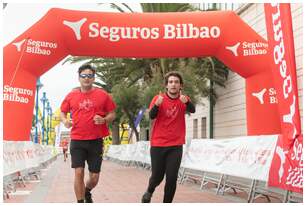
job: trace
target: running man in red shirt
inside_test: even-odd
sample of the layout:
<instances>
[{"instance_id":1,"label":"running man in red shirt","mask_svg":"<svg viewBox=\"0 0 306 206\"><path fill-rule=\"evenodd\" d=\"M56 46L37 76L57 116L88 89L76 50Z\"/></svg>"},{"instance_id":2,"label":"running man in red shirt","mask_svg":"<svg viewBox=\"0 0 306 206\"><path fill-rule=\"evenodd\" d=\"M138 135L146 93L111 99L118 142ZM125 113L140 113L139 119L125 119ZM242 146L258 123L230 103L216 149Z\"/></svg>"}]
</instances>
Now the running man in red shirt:
<instances>
[{"instance_id":1,"label":"running man in red shirt","mask_svg":"<svg viewBox=\"0 0 306 206\"><path fill-rule=\"evenodd\" d=\"M189 97L182 94L181 92L183 85L183 77L177 72L172 72L166 73L165 78L166 93L162 94L156 95L151 102L149 115L152 120L153 118L152 126L150 155L151 157L151 169L152 171L147 190L142 197L142 203L150 203L152 195L156 187L160 184L166 174L166 179L163 202L166 203L171 203L173 199L176 189L176 185L178 173L180 167L182 156L183 144L185 144L185 112L187 111L193 113L195 112L195 107L191 102Z\"/></svg>"},{"instance_id":2,"label":"running man in red shirt","mask_svg":"<svg viewBox=\"0 0 306 206\"><path fill-rule=\"evenodd\" d=\"M71 167L75 169L74 189L77 200L80 203L84 202L89 203L93 203L91 192L92 189L97 185L101 168L103 149L103 138L109 135L107 124L111 123L115 117L115 113L114 111L116 106L111 97L108 93L101 89L92 86L95 79L95 69L89 65L83 65L78 69L79 77L80 87L73 90L67 95L61 105L61 120L67 128L72 127L70 135L71 137L70 147L71 161ZM85 161L87 161L89 173L89 179L84 184L84 173ZM69 111L72 117L72 122L66 118Z\"/></svg>"}]
</instances>

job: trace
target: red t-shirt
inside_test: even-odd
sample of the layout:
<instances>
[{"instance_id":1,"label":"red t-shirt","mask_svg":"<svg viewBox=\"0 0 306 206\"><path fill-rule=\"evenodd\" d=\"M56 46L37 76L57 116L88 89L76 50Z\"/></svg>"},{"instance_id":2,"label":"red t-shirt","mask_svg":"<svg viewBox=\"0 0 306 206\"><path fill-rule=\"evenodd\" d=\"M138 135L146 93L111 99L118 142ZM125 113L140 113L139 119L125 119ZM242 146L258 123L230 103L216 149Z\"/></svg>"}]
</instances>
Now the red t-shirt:
<instances>
[{"instance_id":1,"label":"red t-shirt","mask_svg":"<svg viewBox=\"0 0 306 206\"><path fill-rule=\"evenodd\" d=\"M62 142L62 146L64 150L67 150L68 148L68 141L67 140L63 140Z\"/></svg>"},{"instance_id":2,"label":"red t-shirt","mask_svg":"<svg viewBox=\"0 0 306 206\"><path fill-rule=\"evenodd\" d=\"M162 94L163 98L163 102L159 107L157 117L153 121L153 128L151 136L151 146L159 146L163 147L168 146L176 146L185 144L185 117L186 105L178 98L172 99L165 94ZM154 104L158 97L158 95L156 95L151 102L149 109L151 109L154 105Z\"/></svg>"},{"instance_id":3,"label":"red t-shirt","mask_svg":"<svg viewBox=\"0 0 306 206\"><path fill-rule=\"evenodd\" d=\"M108 93L101 89L97 88L94 88L90 91L85 93L80 91L80 89L75 89L70 92L65 98L61 105L61 111L65 113L71 112L72 116L72 120L71 139L78 140L89 140L101 138L110 135L106 124L102 124L96 125L93 119L96 114L101 116L105 116L109 112L113 111L117 107Z\"/></svg>"}]
</instances>

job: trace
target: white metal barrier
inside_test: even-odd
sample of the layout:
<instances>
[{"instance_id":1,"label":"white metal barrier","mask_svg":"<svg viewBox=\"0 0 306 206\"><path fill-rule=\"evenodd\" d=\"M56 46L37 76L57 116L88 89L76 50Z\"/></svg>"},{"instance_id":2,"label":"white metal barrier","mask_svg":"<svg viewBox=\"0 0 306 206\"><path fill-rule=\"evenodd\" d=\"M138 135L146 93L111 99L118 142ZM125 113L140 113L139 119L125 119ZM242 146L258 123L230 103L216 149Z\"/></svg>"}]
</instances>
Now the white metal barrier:
<instances>
[{"instance_id":1,"label":"white metal barrier","mask_svg":"<svg viewBox=\"0 0 306 206\"><path fill-rule=\"evenodd\" d=\"M230 189L234 191L239 190L247 192L247 202L253 202L258 195L264 195L269 201L269 196L276 197L285 201L295 201L299 198L286 198L285 194L289 197L285 190L272 188L266 188L265 184L267 183L269 171L278 135L266 135L264 136L247 136L228 139L215 140L207 139L193 139L190 144L184 146L184 150L179 177L179 182L183 183L188 179L198 180L201 190L209 182L215 184L217 188L216 194L222 194ZM142 141L129 146L125 145L111 145L106 156L115 161L134 163L142 168L150 166L150 146L148 141Z\"/></svg>"},{"instance_id":2,"label":"white metal barrier","mask_svg":"<svg viewBox=\"0 0 306 206\"><path fill-rule=\"evenodd\" d=\"M31 178L40 179L40 169L51 163L57 156L59 152L58 148L50 146L35 144L33 142L21 141L3 141L3 199L9 198L9 193L16 191L16 187L19 186L25 187L25 181L31 179Z\"/></svg>"}]
</instances>

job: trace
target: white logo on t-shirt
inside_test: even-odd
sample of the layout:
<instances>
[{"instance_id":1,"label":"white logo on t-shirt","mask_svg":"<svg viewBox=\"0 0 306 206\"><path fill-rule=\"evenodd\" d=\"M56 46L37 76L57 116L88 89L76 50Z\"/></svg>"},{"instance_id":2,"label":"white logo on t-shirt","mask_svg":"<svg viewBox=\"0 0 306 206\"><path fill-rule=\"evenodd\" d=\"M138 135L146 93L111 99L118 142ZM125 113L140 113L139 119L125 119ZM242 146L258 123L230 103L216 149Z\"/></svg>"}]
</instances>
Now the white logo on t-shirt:
<instances>
[{"instance_id":1,"label":"white logo on t-shirt","mask_svg":"<svg viewBox=\"0 0 306 206\"><path fill-rule=\"evenodd\" d=\"M91 100L87 99L86 98L83 102L79 103L79 109L83 109L89 111L93 106L93 102Z\"/></svg>"},{"instance_id":2,"label":"white logo on t-shirt","mask_svg":"<svg viewBox=\"0 0 306 206\"><path fill-rule=\"evenodd\" d=\"M166 110L166 116L169 117L173 117L177 114L178 110L176 105Z\"/></svg>"}]
</instances>

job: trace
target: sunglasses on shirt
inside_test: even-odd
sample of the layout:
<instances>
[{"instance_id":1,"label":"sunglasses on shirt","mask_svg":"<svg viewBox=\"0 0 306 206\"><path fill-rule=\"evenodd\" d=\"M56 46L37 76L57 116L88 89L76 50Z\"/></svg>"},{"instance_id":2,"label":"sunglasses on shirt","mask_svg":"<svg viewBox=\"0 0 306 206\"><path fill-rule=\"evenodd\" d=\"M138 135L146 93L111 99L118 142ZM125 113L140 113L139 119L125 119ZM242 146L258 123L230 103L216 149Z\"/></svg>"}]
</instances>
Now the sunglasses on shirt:
<instances>
[{"instance_id":1,"label":"sunglasses on shirt","mask_svg":"<svg viewBox=\"0 0 306 206\"><path fill-rule=\"evenodd\" d=\"M95 74L79 74L79 77L82 78L87 78L85 77L92 79L90 78L94 78Z\"/></svg>"}]
</instances>

